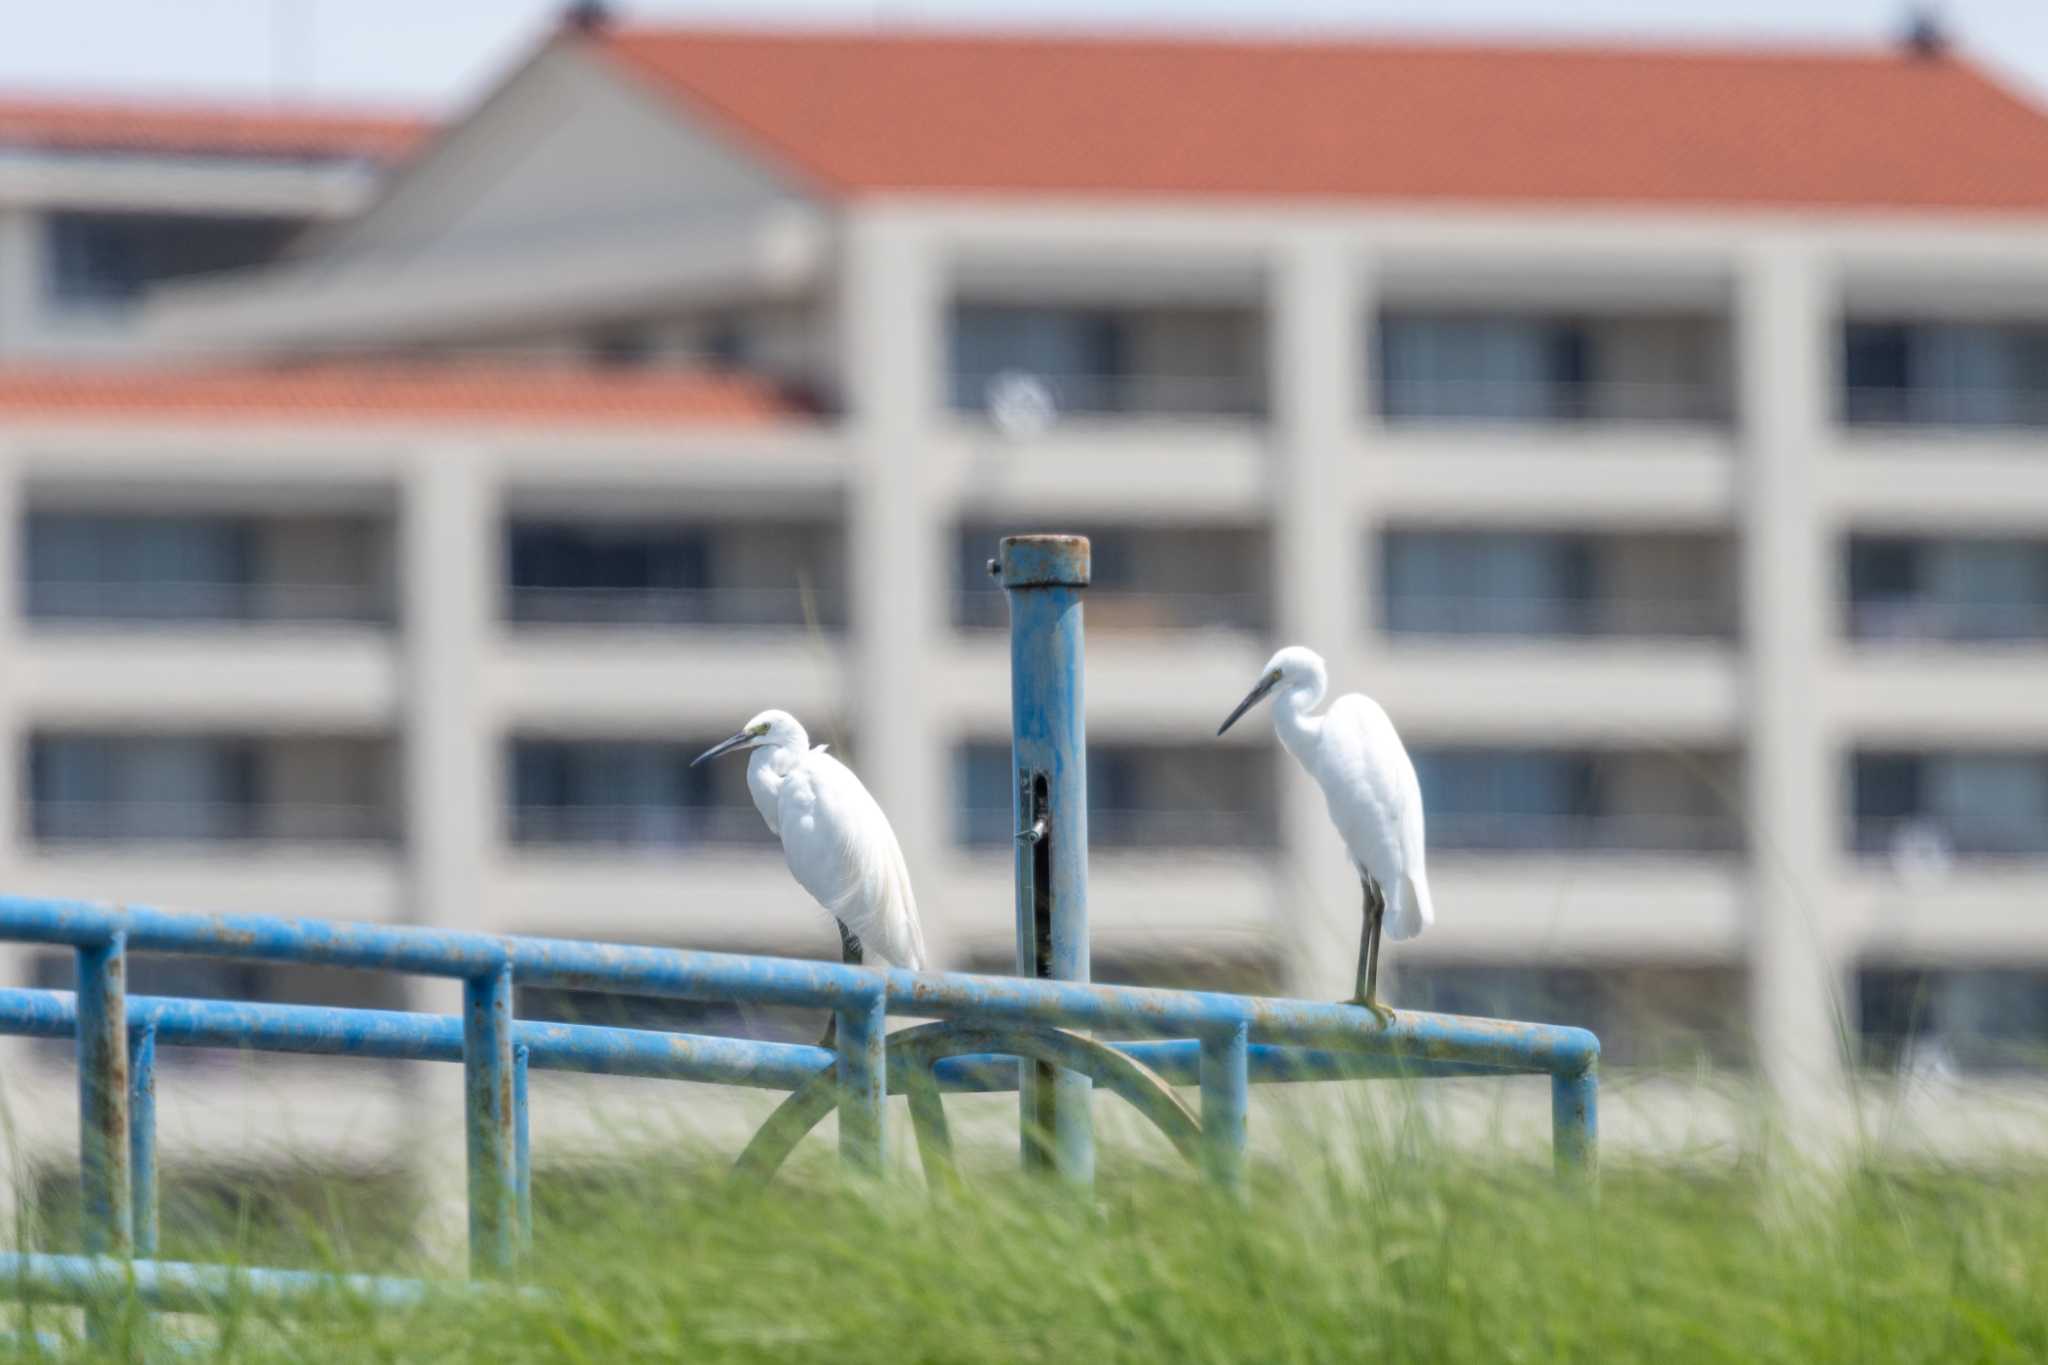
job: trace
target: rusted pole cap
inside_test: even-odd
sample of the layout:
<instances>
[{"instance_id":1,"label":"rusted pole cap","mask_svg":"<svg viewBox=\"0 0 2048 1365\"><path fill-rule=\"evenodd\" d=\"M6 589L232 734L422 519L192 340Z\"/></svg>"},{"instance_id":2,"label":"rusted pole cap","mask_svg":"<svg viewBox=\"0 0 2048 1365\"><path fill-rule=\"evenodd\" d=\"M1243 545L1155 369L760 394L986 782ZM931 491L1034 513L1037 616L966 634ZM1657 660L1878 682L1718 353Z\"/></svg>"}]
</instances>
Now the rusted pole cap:
<instances>
[{"instance_id":1,"label":"rusted pole cap","mask_svg":"<svg viewBox=\"0 0 2048 1365\"><path fill-rule=\"evenodd\" d=\"M990 569L1005 590L1041 586L1086 587L1090 580L1090 543L1085 536L1046 534L1007 536L1000 543L1000 557L990 562Z\"/></svg>"}]
</instances>

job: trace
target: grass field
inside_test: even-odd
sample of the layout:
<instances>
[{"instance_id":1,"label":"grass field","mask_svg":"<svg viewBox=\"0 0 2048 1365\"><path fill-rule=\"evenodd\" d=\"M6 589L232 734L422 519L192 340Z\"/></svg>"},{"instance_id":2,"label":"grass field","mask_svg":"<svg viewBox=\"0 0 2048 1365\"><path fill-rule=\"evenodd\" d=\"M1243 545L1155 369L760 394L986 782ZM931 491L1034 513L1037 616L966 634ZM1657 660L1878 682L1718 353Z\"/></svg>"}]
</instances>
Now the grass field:
<instances>
[{"instance_id":1,"label":"grass field","mask_svg":"<svg viewBox=\"0 0 2048 1365\"><path fill-rule=\"evenodd\" d=\"M642 1167L601 1179L551 1181L540 1211L533 1279L551 1302L448 1305L392 1315L341 1302L325 1313L286 1319L252 1309L223 1315L219 1347L198 1357L231 1360L601 1362L666 1360L775 1362L1364 1361L1952 1362L2048 1360L2048 1168L1866 1170L1820 1183L1609 1164L1596 1207L1561 1190L1534 1164L1407 1159L1338 1167L1313 1158L1258 1167L1248 1208L1215 1196L1189 1175L1119 1162L1111 1151L1091 1204L1017 1175L978 1180L964 1196L936 1205L916 1185L848 1186L819 1161L751 1193L700 1167ZM356 1268L416 1270L404 1253L356 1248L342 1256ZM228 1220L208 1248L186 1233L181 1250L230 1256L247 1235ZM63 1330L64 1315L45 1309L31 1327Z\"/></svg>"}]
</instances>

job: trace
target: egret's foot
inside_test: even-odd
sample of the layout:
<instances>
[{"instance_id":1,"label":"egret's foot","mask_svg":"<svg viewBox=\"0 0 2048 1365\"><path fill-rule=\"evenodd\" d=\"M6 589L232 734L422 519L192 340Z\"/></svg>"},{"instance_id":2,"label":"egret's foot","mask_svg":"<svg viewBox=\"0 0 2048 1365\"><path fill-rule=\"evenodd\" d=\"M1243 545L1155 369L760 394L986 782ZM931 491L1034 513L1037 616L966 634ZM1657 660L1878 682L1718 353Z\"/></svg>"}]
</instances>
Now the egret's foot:
<instances>
[{"instance_id":1,"label":"egret's foot","mask_svg":"<svg viewBox=\"0 0 2048 1365\"><path fill-rule=\"evenodd\" d=\"M1390 1007L1371 999L1360 997L1354 997L1342 1003L1366 1009L1375 1015L1383 1027L1391 1025L1395 1020L1395 1011Z\"/></svg>"}]
</instances>

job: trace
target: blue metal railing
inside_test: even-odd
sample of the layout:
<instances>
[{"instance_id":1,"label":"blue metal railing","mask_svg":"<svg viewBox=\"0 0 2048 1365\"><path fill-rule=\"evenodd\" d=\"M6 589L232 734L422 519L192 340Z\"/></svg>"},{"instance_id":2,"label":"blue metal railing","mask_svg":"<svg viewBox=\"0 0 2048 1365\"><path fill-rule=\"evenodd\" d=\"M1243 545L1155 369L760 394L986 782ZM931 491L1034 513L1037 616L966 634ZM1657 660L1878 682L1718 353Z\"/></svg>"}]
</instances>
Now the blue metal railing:
<instances>
[{"instance_id":1,"label":"blue metal railing","mask_svg":"<svg viewBox=\"0 0 2048 1365\"><path fill-rule=\"evenodd\" d=\"M160 1047L211 1047L463 1064L471 1274L488 1279L511 1275L532 1235L528 1076L532 1068L710 1082L791 1092L741 1160L741 1170L769 1170L828 1102L838 1107L841 1158L850 1169L874 1173L885 1164L883 1110L889 1093L908 1094L928 1175L946 1138L938 1091L1018 1091L1025 1160L1083 1183L1093 1178L1090 1079L1133 1100L1222 1186L1239 1188L1245 1172L1249 1089L1253 1083L1359 1078L1539 1074L1551 1077L1555 1163L1574 1179L1594 1168L1598 1039L1571 1027L1402 1012L1389 1023L1347 1004L1087 983L1085 783L1079 595L1087 580L1087 543L1066 537L1007 540L998 570L1013 600L1013 789L1016 793L1018 977L918 973L791 959L254 915L201 915L73 901L0 897L0 939L70 947L78 959L78 991L0 990L0 1034L77 1038L86 1257L19 1252L0 1259L21 1294L88 1304L88 1331L106 1327L94 1305L113 1293L159 1309L199 1304L239 1286L287 1302L329 1289L409 1300L429 1291L427 1284L156 1262L157 1236L155 1064ZM460 979L462 1015L128 996L125 971L131 951L307 964ZM837 1016L837 1051L776 1042L514 1019L514 986L830 1009ZM891 1013L943 1022L888 1035ZM1199 1086L1198 1117L1169 1087Z\"/></svg>"}]
</instances>

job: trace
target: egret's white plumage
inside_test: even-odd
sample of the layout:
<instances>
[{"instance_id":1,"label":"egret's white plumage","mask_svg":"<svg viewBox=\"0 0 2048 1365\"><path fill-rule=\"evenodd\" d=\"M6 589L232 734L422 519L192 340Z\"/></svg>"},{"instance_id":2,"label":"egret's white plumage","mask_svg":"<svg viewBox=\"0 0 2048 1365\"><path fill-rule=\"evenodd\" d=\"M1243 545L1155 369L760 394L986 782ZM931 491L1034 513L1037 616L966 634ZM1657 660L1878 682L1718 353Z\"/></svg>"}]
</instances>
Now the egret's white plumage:
<instances>
[{"instance_id":1,"label":"egret's white plumage","mask_svg":"<svg viewBox=\"0 0 2048 1365\"><path fill-rule=\"evenodd\" d=\"M1433 922L1433 907L1426 873L1423 801L1413 764L1383 708L1357 692L1338 696L1320 716L1313 711L1328 691L1327 665L1315 651L1293 645L1274 654L1253 691L1224 724L1223 730L1268 693L1274 698L1274 727L1282 744L1321 788L1330 817L1364 883L1384 897L1384 932L1396 940L1414 938ZM1360 998L1370 997L1368 966L1361 952Z\"/></svg>"},{"instance_id":2,"label":"egret's white plumage","mask_svg":"<svg viewBox=\"0 0 2048 1365\"><path fill-rule=\"evenodd\" d=\"M805 729L786 712L771 709L756 715L740 733L712 753L742 747L753 749L746 774L750 793L767 826L780 839L790 871L799 884L865 946L899 967L922 971L927 959L907 866L899 844L881 808L852 771L820 745L811 749Z\"/></svg>"}]
</instances>

